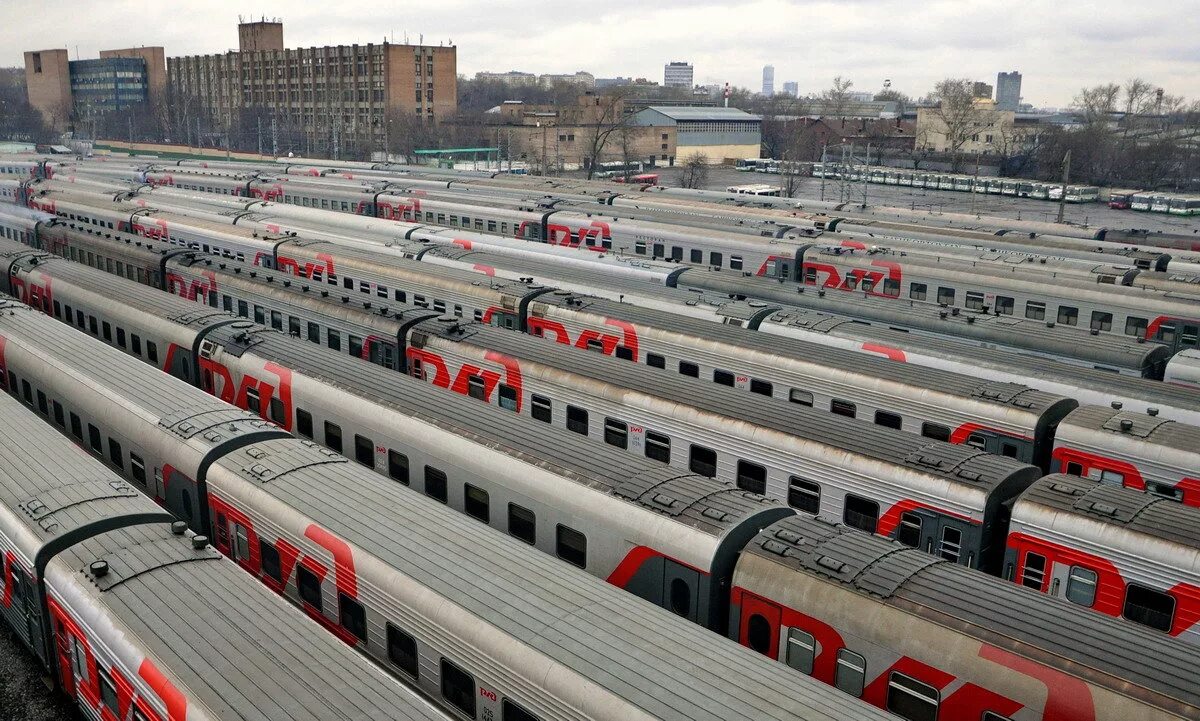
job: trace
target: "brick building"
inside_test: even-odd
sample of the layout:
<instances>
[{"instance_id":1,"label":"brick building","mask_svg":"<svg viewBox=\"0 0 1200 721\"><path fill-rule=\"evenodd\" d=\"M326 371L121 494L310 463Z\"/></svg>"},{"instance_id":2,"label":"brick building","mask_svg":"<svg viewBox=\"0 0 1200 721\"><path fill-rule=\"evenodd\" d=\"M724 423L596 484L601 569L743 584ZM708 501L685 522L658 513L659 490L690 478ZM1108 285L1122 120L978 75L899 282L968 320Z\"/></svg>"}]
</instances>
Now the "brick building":
<instances>
[{"instance_id":1,"label":"brick building","mask_svg":"<svg viewBox=\"0 0 1200 721\"><path fill-rule=\"evenodd\" d=\"M168 58L167 78L177 102L191 104L225 127L234 124L242 111L256 111L259 117L273 118L307 137L314 152L327 152L337 147L381 148L387 141L388 117L402 112L426 118L445 117L457 112L457 62L455 46L396 45L385 41L380 44L348 45L285 49L282 23L264 21L239 24L239 49L228 53Z\"/></svg>"},{"instance_id":2,"label":"brick building","mask_svg":"<svg viewBox=\"0 0 1200 721\"><path fill-rule=\"evenodd\" d=\"M64 130L70 121L86 118L109 111L124 109L160 98L166 84L166 65L163 47L144 47L128 49L100 51L100 59L69 60L67 49L28 51L24 53L27 94L30 104L41 112L52 126Z\"/></svg>"}]
</instances>

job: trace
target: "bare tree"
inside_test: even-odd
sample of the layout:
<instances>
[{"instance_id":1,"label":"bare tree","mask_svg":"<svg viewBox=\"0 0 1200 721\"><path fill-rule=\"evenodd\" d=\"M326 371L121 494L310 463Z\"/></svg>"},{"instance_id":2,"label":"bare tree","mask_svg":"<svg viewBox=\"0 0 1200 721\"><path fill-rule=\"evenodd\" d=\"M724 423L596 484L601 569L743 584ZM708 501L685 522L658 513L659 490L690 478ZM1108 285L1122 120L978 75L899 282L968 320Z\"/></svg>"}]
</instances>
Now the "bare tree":
<instances>
[{"instance_id":1,"label":"bare tree","mask_svg":"<svg viewBox=\"0 0 1200 721\"><path fill-rule=\"evenodd\" d=\"M1115 112L1121 91L1120 87L1116 82L1090 87L1085 87L1075 96L1074 105L1084 113L1085 121L1089 123L1107 122L1113 112Z\"/></svg>"},{"instance_id":2,"label":"bare tree","mask_svg":"<svg viewBox=\"0 0 1200 721\"><path fill-rule=\"evenodd\" d=\"M593 103L581 109L580 118L586 127L585 136L587 179L592 179L603 152L611 137L623 129L632 125L632 116L625 112L625 103L629 92L623 88L617 88L613 92L585 96L587 102Z\"/></svg>"},{"instance_id":3,"label":"bare tree","mask_svg":"<svg viewBox=\"0 0 1200 721\"><path fill-rule=\"evenodd\" d=\"M873 100L878 101L895 102L897 106L897 117L902 117L908 109L912 107L913 101L911 97L900 91L888 88L874 95Z\"/></svg>"},{"instance_id":4,"label":"bare tree","mask_svg":"<svg viewBox=\"0 0 1200 721\"><path fill-rule=\"evenodd\" d=\"M829 114L836 117L843 115L850 101L849 91L853 84L851 80L838 76L834 78L832 87L823 91L820 96Z\"/></svg>"},{"instance_id":5,"label":"bare tree","mask_svg":"<svg viewBox=\"0 0 1200 721\"><path fill-rule=\"evenodd\" d=\"M1124 110L1127 115L1145 112L1154 92L1154 86L1140 77L1128 79L1122 89L1124 94Z\"/></svg>"},{"instance_id":6,"label":"bare tree","mask_svg":"<svg viewBox=\"0 0 1200 721\"><path fill-rule=\"evenodd\" d=\"M973 134L972 128L979 122L981 113L975 102L972 80L964 78L957 79L947 78L938 83L928 97L936 104L928 111L940 121L945 138L946 150L951 156L952 172L960 172L963 160L963 148L967 141Z\"/></svg>"},{"instance_id":7,"label":"bare tree","mask_svg":"<svg viewBox=\"0 0 1200 721\"><path fill-rule=\"evenodd\" d=\"M695 152L685 158L683 164L683 172L680 179L681 188L700 189L707 184L709 169L707 156L699 152Z\"/></svg>"}]
</instances>

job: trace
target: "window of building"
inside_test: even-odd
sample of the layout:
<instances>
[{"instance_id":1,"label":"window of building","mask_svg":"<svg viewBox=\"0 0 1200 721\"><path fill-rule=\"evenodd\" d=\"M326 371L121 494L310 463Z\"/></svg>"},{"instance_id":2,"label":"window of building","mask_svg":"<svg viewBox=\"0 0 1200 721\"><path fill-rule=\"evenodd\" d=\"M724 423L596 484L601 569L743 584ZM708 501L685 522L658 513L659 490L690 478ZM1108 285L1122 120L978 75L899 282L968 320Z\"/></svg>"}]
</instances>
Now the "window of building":
<instances>
[{"instance_id":1,"label":"window of building","mask_svg":"<svg viewBox=\"0 0 1200 721\"><path fill-rule=\"evenodd\" d=\"M866 661L864 657L847 649L840 649L837 654L835 677L835 687L844 692L856 697L860 697L862 693L865 679Z\"/></svg>"},{"instance_id":2,"label":"window of building","mask_svg":"<svg viewBox=\"0 0 1200 721\"><path fill-rule=\"evenodd\" d=\"M550 423L552 419L552 410L551 401L547 398L535 394L531 396L531 414L534 419L547 423Z\"/></svg>"},{"instance_id":3,"label":"window of building","mask_svg":"<svg viewBox=\"0 0 1200 721\"><path fill-rule=\"evenodd\" d=\"M909 721L937 721L940 696L936 688L898 672L892 672L889 681L886 703L887 710Z\"/></svg>"},{"instance_id":4,"label":"window of building","mask_svg":"<svg viewBox=\"0 0 1200 721\"><path fill-rule=\"evenodd\" d=\"M514 537L533 545L536 541L536 516L534 512L511 502L508 506L508 533Z\"/></svg>"},{"instance_id":5,"label":"window of building","mask_svg":"<svg viewBox=\"0 0 1200 721\"><path fill-rule=\"evenodd\" d=\"M556 553L558 557L581 568L586 568L586 556L587 546L586 537L580 532L558 523L556 530Z\"/></svg>"},{"instance_id":6,"label":"window of building","mask_svg":"<svg viewBox=\"0 0 1200 721\"><path fill-rule=\"evenodd\" d=\"M1097 573L1089 569L1079 566L1072 566L1069 572L1066 588L1066 598L1073 603L1087 607L1091 607L1095 600L1098 577Z\"/></svg>"},{"instance_id":7,"label":"window of building","mask_svg":"<svg viewBox=\"0 0 1200 721\"><path fill-rule=\"evenodd\" d=\"M1162 592L1139 585L1130 583L1127 588L1122 617L1135 622L1165 632L1171 632L1176 603L1174 597Z\"/></svg>"},{"instance_id":8,"label":"window of building","mask_svg":"<svg viewBox=\"0 0 1200 721\"><path fill-rule=\"evenodd\" d=\"M845 498L843 520L846 525L871 533L875 533L877 529L879 503L848 493Z\"/></svg>"},{"instance_id":9,"label":"window of building","mask_svg":"<svg viewBox=\"0 0 1200 721\"><path fill-rule=\"evenodd\" d=\"M767 474L764 466L740 460L737 465L737 486L741 489L762 495L765 495L767 484Z\"/></svg>"},{"instance_id":10,"label":"window of building","mask_svg":"<svg viewBox=\"0 0 1200 721\"><path fill-rule=\"evenodd\" d=\"M443 503L448 503L448 483L446 474L441 470L426 464L424 471L425 486L424 491L426 495Z\"/></svg>"},{"instance_id":11,"label":"window of building","mask_svg":"<svg viewBox=\"0 0 1200 721\"><path fill-rule=\"evenodd\" d=\"M689 465L690 470L700 475L711 477L716 477L717 469L717 455L715 451L699 445L690 446Z\"/></svg>"},{"instance_id":12,"label":"window of building","mask_svg":"<svg viewBox=\"0 0 1200 721\"><path fill-rule=\"evenodd\" d=\"M386 626L388 649L388 657L392 664L414 679L418 678L419 660L417 642L413 636L401 630L389 622Z\"/></svg>"}]
</instances>

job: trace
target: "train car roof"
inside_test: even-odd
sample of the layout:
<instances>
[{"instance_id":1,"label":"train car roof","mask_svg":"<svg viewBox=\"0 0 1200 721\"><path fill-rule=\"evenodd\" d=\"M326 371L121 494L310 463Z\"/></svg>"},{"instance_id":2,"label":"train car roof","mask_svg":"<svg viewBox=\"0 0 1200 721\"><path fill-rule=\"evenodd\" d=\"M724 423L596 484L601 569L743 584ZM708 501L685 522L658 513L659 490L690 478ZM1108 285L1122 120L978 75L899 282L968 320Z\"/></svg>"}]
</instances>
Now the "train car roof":
<instances>
[{"instance_id":1,"label":"train car roof","mask_svg":"<svg viewBox=\"0 0 1200 721\"><path fill-rule=\"evenodd\" d=\"M1119 485L1067 474L1052 474L1039 479L1021 495L1013 512L1014 517L1024 516L1029 511L1021 507L1035 504L1051 511L1055 515L1056 527L1063 516L1098 521L1106 527L1117 527L1175 544L1171 561L1191 565L1200 561L1200 508L1186 506L1178 502ZM1068 531L1068 535L1080 535L1079 531ZM1139 545L1139 555L1146 550ZM1196 571L1200 572L1200 564L1196 564Z\"/></svg>"},{"instance_id":2,"label":"train car roof","mask_svg":"<svg viewBox=\"0 0 1200 721\"><path fill-rule=\"evenodd\" d=\"M704 343L716 342L738 350L748 349L772 356L781 356L824 367L834 368L920 389L926 389L1039 415L1067 399L1060 396L1013 384L990 384L980 379L942 370L897 363L881 358L875 358L853 351L827 347L813 342L762 333L671 313L565 291L557 291L538 296L532 309L536 316L538 303L597 314L692 337Z\"/></svg>"},{"instance_id":3,"label":"train car roof","mask_svg":"<svg viewBox=\"0 0 1200 721\"><path fill-rule=\"evenodd\" d=\"M818 518L802 514L779 521L763 531L745 551L791 570L830 582L991 645L1035 656L1046 654L1091 682L1114 688L1119 693L1129 693L1126 680L1159 695L1151 701L1180 712L1177 703L1189 708L1200 707L1200 680L1195 673L1195 646L1148 632L1136 624L1117 620L935 557L913 548Z\"/></svg>"},{"instance_id":4,"label":"train car roof","mask_svg":"<svg viewBox=\"0 0 1200 721\"><path fill-rule=\"evenodd\" d=\"M1100 406L1084 406L1073 411L1064 418L1059 426L1073 426L1095 431L1101 431L1169 449L1192 454L1200 453L1200 427L1190 425L1146 414Z\"/></svg>"},{"instance_id":5,"label":"train car roof","mask_svg":"<svg viewBox=\"0 0 1200 721\"><path fill-rule=\"evenodd\" d=\"M483 348L495 349L509 356L575 374L584 366L591 381L610 384L620 392L632 391L676 404L695 407L745 423L803 439L946 480L964 489L979 489L987 492L1011 479L1038 475L1034 468L1010 458L986 453L969 446L934 441L915 434L886 428L779 400L689 379L667 371L650 370L648 366L567 347L477 323L462 324L425 321L414 330L458 342L463 340Z\"/></svg>"}]
</instances>

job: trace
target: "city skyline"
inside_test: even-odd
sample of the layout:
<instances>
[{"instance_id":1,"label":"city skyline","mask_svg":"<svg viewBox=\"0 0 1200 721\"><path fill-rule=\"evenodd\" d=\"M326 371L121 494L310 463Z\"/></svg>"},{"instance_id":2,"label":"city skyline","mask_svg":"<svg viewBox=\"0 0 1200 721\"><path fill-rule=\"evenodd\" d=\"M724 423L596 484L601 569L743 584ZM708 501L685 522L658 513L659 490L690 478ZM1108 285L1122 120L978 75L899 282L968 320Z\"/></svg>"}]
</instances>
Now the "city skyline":
<instances>
[{"instance_id":1,"label":"city skyline","mask_svg":"<svg viewBox=\"0 0 1200 721\"><path fill-rule=\"evenodd\" d=\"M286 47L395 41L435 45L452 41L459 49L459 73L470 78L478 71L524 70L543 74L585 70L599 77L622 76L660 78L663 64L685 56L695 67L695 84L725 84L758 90L763 65L774 65L778 76L796 80L801 94L815 93L829 86L836 74L854 81L854 90L876 92L888 78L894 88L918 98L945 76L993 82L998 71L1019 68L1024 76L1023 95L1034 106L1066 107L1081 87L1140 76L1174 94L1200 98L1200 52L1178 17L1178 6L1150 0L1134 15L1096 12L1069 4L1018 13L1011 3L1000 8L981 3L932 2L917 15L896 0L856 0L851 3L758 1L729 12L723 3L670 1L654 7L618 0L597 17L583 8L553 6L543 0L490 2L487 17L467 26L461 18L479 4L465 0L450 0L422 10L420 23L351 15L330 17L325 4L304 0L290 3L266 2L250 7L227 0L147 6L127 0L103 4L58 0L31 14L26 6L8 4L0 10L0 66L21 66L23 50L67 48L72 59L95 57L101 47L165 46L167 56L216 53L236 47L236 17L280 16L287 25ZM602 43L577 42L598 27L621 29ZM803 25L821 27L820 34L797 35L787 29ZM1121 42L1136 44L1136 57L1112 49ZM877 27L879 17L888 17L886 38ZM653 28L654 44L641 42ZM137 24L119 19L137 15Z\"/></svg>"}]
</instances>

